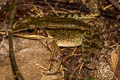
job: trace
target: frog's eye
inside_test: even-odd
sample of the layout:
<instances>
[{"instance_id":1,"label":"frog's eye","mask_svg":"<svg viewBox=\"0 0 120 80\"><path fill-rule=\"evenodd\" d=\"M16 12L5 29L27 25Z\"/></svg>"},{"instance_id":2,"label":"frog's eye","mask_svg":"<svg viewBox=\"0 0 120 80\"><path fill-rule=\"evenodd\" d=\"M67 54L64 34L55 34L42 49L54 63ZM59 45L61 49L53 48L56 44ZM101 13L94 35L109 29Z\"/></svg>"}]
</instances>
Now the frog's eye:
<instances>
[{"instance_id":1,"label":"frog's eye","mask_svg":"<svg viewBox=\"0 0 120 80\"><path fill-rule=\"evenodd\" d=\"M32 28L30 29L28 29L27 32L29 33L33 33L34 31L34 29Z\"/></svg>"}]
</instances>

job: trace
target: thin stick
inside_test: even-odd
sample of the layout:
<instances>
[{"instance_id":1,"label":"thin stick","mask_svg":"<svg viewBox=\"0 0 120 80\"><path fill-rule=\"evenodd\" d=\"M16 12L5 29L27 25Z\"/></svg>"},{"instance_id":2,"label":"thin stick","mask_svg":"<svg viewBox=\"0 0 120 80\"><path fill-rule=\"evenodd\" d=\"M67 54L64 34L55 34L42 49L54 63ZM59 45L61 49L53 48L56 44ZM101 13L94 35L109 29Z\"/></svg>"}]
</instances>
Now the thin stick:
<instances>
[{"instance_id":1,"label":"thin stick","mask_svg":"<svg viewBox=\"0 0 120 80\"><path fill-rule=\"evenodd\" d=\"M116 7L120 12L120 4L116 1L118 0L109 0L109 2L111 2L114 7Z\"/></svg>"},{"instance_id":2,"label":"thin stick","mask_svg":"<svg viewBox=\"0 0 120 80\"><path fill-rule=\"evenodd\" d=\"M45 0L44 1L44 3L48 5L53 11L56 15L57 16L59 16L56 12L54 8Z\"/></svg>"},{"instance_id":3,"label":"thin stick","mask_svg":"<svg viewBox=\"0 0 120 80\"><path fill-rule=\"evenodd\" d=\"M107 5L107 6L103 8L104 11L109 8L113 6L113 4L109 4L111 5ZM118 2L119 5L120 1L120 0Z\"/></svg>"},{"instance_id":4,"label":"thin stick","mask_svg":"<svg viewBox=\"0 0 120 80\"><path fill-rule=\"evenodd\" d=\"M11 12L11 13L9 21L9 26L8 33L9 47L9 56L12 68L15 79L16 80L24 80L24 79L19 71L18 67L16 63L13 49L13 38L12 31L12 27L14 23L16 13L17 7L17 3L18 1L17 0L13 0L12 4L11 5L11 10L10 8Z\"/></svg>"}]
</instances>

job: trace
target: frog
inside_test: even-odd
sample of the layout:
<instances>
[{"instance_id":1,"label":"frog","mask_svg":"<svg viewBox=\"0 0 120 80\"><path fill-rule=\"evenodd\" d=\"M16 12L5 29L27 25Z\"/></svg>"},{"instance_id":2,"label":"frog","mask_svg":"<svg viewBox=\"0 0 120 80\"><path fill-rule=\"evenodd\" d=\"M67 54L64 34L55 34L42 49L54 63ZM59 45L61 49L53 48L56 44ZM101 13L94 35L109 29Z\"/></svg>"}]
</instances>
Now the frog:
<instances>
[{"instance_id":1,"label":"frog","mask_svg":"<svg viewBox=\"0 0 120 80\"><path fill-rule=\"evenodd\" d=\"M40 29L44 29L46 34L48 35L44 37L39 36L35 36L34 39L49 38L54 39L58 46L61 47L76 47L80 46L85 47L89 47L90 49L91 45L93 47L97 47L100 40L99 33L99 28L98 30L95 26L91 26L84 22L83 21L69 18L59 18L54 17L52 18L48 17L45 17L41 18L28 18L20 20L19 24L14 28L13 27L13 32L15 33L27 30L31 28L33 28L36 30L33 32L37 33L37 30Z\"/></svg>"}]
</instances>

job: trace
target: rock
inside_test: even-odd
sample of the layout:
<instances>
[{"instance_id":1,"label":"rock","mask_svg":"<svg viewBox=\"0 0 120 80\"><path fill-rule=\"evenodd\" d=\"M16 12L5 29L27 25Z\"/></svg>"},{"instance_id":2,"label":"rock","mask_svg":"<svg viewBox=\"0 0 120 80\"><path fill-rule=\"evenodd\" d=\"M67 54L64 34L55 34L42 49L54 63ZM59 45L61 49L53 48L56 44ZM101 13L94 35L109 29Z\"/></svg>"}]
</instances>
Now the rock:
<instances>
[{"instance_id":1,"label":"rock","mask_svg":"<svg viewBox=\"0 0 120 80\"><path fill-rule=\"evenodd\" d=\"M51 55L53 55L53 51L52 53L47 46L43 45L41 41L39 40L32 40L21 38L14 37L14 50L16 61L20 71L24 77L25 80L54 80L54 79L58 80L62 80L62 74L63 76L61 68L59 70L57 69L60 67L61 63L61 61L59 60L50 60L52 59ZM8 53L8 40L6 39L5 38L4 42L1 42L0 47L0 55L3 55L1 56L0 57L0 76L1 80L13 80L14 75L13 75L11 67L9 58ZM46 71L48 72L48 71L52 73L56 72L57 70L60 74L49 75L45 75ZM54 54L60 57L59 54L56 53ZM51 69L49 69L51 64L52 64ZM58 57L57 59L59 59Z\"/></svg>"}]
</instances>

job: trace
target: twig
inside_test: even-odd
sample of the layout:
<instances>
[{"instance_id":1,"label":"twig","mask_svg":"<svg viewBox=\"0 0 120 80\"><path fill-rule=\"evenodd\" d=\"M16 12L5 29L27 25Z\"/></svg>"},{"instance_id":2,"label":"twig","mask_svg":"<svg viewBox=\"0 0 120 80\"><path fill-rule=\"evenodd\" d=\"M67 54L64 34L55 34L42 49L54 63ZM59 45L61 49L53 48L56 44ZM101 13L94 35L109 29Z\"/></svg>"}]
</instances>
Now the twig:
<instances>
[{"instance_id":1,"label":"twig","mask_svg":"<svg viewBox=\"0 0 120 80\"><path fill-rule=\"evenodd\" d=\"M80 72L84 64L83 62L82 64L78 64L76 68L75 68L70 76L70 80L72 80L72 78L75 72L77 72L77 71L80 67Z\"/></svg>"},{"instance_id":2,"label":"twig","mask_svg":"<svg viewBox=\"0 0 120 80\"><path fill-rule=\"evenodd\" d=\"M45 0L44 1L44 3L48 5L53 11L56 15L57 16L59 16L56 12L54 8Z\"/></svg>"},{"instance_id":3,"label":"twig","mask_svg":"<svg viewBox=\"0 0 120 80\"><path fill-rule=\"evenodd\" d=\"M63 62L67 59L72 56L81 56L81 54L71 54L69 55L64 57Z\"/></svg>"},{"instance_id":4,"label":"twig","mask_svg":"<svg viewBox=\"0 0 120 80\"><path fill-rule=\"evenodd\" d=\"M114 5L111 4L109 5L108 5L102 9L104 10L104 11ZM119 3L120 1L120 0L117 2Z\"/></svg>"},{"instance_id":5,"label":"twig","mask_svg":"<svg viewBox=\"0 0 120 80\"><path fill-rule=\"evenodd\" d=\"M109 0L109 3L110 1L115 8L117 8L120 12L120 7L119 3L115 0Z\"/></svg>"},{"instance_id":6,"label":"twig","mask_svg":"<svg viewBox=\"0 0 120 80\"><path fill-rule=\"evenodd\" d=\"M76 46L72 52L72 55L75 54L76 50L77 52L77 48Z\"/></svg>"},{"instance_id":7,"label":"twig","mask_svg":"<svg viewBox=\"0 0 120 80\"><path fill-rule=\"evenodd\" d=\"M16 80L20 80L18 79L23 80L24 80L24 79L19 71L18 67L16 63L13 49L13 40L12 29L14 22L17 8L17 3L18 1L17 0L13 0L13 2L12 2L10 10L11 10L11 14L9 20L9 25L8 29L9 27L8 32L9 46L9 56L12 68L15 79Z\"/></svg>"},{"instance_id":8,"label":"twig","mask_svg":"<svg viewBox=\"0 0 120 80\"><path fill-rule=\"evenodd\" d=\"M43 14L42 10L38 9L34 4L33 6L33 10L36 14L35 18L36 17L40 16L38 17L44 17L44 12Z\"/></svg>"}]
</instances>

